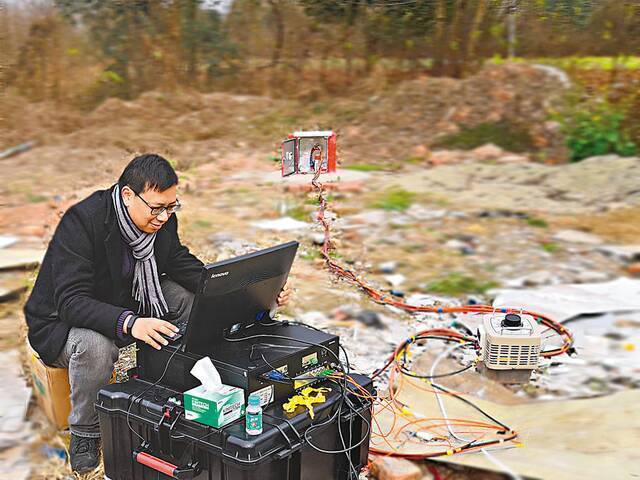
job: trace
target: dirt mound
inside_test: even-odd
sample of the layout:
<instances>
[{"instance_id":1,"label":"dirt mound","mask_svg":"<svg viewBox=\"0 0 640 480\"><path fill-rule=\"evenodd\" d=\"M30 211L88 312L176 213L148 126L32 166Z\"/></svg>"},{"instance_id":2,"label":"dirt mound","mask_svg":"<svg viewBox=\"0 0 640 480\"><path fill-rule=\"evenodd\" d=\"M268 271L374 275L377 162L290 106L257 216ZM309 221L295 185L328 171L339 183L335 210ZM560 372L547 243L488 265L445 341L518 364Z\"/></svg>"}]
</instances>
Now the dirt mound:
<instances>
[{"instance_id":1,"label":"dirt mound","mask_svg":"<svg viewBox=\"0 0 640 480\"><path fill-rule=\"evenodd\" d=\"M238 133L233 127L241 126L282 103L267 97L239 95L220 93L203 94L192 91L163 92L153 91L144 94L132 102L116 98L109 98L94 110L86 114L70 107L51 102L31 103L15 93L7 93L3 99L4 108L10 121L0 127L3 141L1 147L8 147L27 140L37 140L39 144L69 143L75 147L90 147L112 145L134 149L141 144L151 144L163 139L172 142L178 142L230 136ZM64 140L58 135L68 135Z\"/></svg>"},{"instance_id":2,"label":"dirt mound","mask_svg":"<svg viewBox=\"0 0 640 480\"><path fill-rule=\"evenodd\" d=\"M405 82L382 94L369 99L369 109L353 123L367 128L360 128L360 135L347 139L342 147L352 148L358 157L383 154L401 158L408 157L417 145L430 145L447 134L455 134L462 129L485 123L516 125L528 132L535 147L548 148L557 146L561 141L555 132L549 130L547 122L551 108L559 101L564 89L557 78L546 71L526 64L507 64L496 66L487 66L475 75L463 80L444 78L423 77Z\"/></svg>"},{"instance_id":3,"label":"dirt mound","mask_svg":"<svg viewBox=\"0 0 640 480\"><path fill-rule=\"evenodd\" d=\"M3 99L11 120L0 131L4 148L29 140L37 140L37 147L11 160L5 193L27 195L25 184L30 184L31 193L51 190L50 181L67 181L82 175L81 185L92 184L113 176L127 159L140 152L156 151L172 159L184 170L213 160L221 161L243 152L267 163L286 134L298 129L336 129L339 136L339 155L342 163L381 163L399 165L410 157L429 157L429 148L443 135L486 122L503 122L521 125L543 149L558 142L545 128L550 109L563 93L558 78L532 66L518 64L487 67L474 76L464 80L424 77L398 84L369 97L327 99L313 102L224 93L203 94L195 91L148 92L133 101L110 98L89 114L65 106L46 102L30 103L11 92ZM33 173L39 179L32 184Z\"/></svg>"},{"instance_id":4,"label":"dirt mound","mask_svg":"<svg viewBox=\"0 0 640 480\"><path fill-rule=\"evenodd\" d=\"M71 189L100 184L104 186L113 181L128 161L136 154L152 151L160 153L175 162L179 170L184 171L201 164L216 161L221 168L227 159L234 159L235 164L248 168L246 156L266 162L280 134L274 132L279 111L283 110L284 102L266 97L235 95L221 93L203 94L196 92L147 92L132 102L111 97L93 111L87 114L50 103L30 103L15 95L7 96L7 105L12 121L0 130L6 148L28 140L37 140L36 147L17 156L3 160L8 176L0 190L9 203L34 202L58 193L62 184Z\"/></svg>"},{"instance_id":5,"label":"dirt mound","mask_svg":"<svg viewBox=\"0 0 640 480\"><path fill-rule=\"evenodd\" d=\"M117 98L108 98L87 116L87 120L93 124L100 123L113 123L134 117L143 117L151 112L147 111L137 102L131 101L127 101Z\"/></svg>"},{"instance_id":6,"label":"dirt mound","mask_svg":"<svg viewBox=\"0 0 640 480\"><path fill-rule=\"evenodd\" d=\"M7 121L0 123L0 148L6 148L27 141L33 140L43 143L51 133L58 133L63 134L72 132L82 127L83 121L81 113L49 101L34 103L29 102L22 97L8 90L2 97L2 111Z\"/></svg>"}]
</instances>

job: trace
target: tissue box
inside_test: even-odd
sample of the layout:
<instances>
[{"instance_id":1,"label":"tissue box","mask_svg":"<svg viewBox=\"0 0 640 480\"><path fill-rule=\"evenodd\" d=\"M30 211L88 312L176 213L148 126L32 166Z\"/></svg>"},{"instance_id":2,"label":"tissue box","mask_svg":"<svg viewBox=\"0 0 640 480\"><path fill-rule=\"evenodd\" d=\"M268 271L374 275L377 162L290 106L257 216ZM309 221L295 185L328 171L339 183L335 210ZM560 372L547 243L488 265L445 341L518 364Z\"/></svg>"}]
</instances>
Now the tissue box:
<instances>
[{"instance_id":1,"label":"tissue box","mask_svg":"<svg viewBox=\"0 0 640 480\"><path fill-rule=\"evenodd\" d=\"M244 392L240 388L223 385L220 390L213 392L209 392L204 389L203 385L198 386L183 393L184 398L185 418L203 424L218 428L226 425L233 421L242 417L245 412Z\"/></svg>"}]
</instances>

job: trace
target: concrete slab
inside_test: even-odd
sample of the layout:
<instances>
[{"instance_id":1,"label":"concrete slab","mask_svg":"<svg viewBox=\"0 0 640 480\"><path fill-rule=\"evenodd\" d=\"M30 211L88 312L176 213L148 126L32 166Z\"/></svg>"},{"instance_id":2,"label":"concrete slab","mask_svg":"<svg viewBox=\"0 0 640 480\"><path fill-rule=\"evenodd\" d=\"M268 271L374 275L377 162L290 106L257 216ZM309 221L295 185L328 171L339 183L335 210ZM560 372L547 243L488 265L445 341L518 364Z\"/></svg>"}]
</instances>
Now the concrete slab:
<instances>
[{"instance_id":1,"label":"concrete slab","mask_svg":"<svg viewBox=\"0 0 640 480\"><path fill-rule=\"evenodd\" d=\"M9 272L7 273L0 274L0 302L2 302L16 297L27 288L25 273L20 274L19 272Z\"/></svg>"},{"instance_id":2,"label":"concrete slab","mask_svg":"<svg viewBox=\"0 0 640 480\"><path fill-rule=\"evenodd\" d=\"M19 239L19 238L13 235L0 235L0 249L5 248L16 243Z\"/></svg>"},{"instance_id":3,"label":"concrete slab","mask_svg":"<svg viewBox=\"0 0 640 480\"><path fill-rule=\"evenodd\" d=\"M497 307L516 307L546 315L557 321L562 322L579 315L611 312L640 311L640 280L635 280L623 277L610 282L583 284L551 285L533 289L498 289L493 305Z\"/></svg>"},{"instance_id":4,"label":"concrete slab","mask_svg":"<svg viewBox=\"0 0 640 480\"><path fill-rule=\"evenodd\" d=\"M43 259L45 251L37 249L0 249L0 270L3 270L19 268L23 268L39 264Z\"/></svg>"},{"instance_id":5,"label":"concrete slab","mask_svg":"<svg viewBox=\"0 0 640 480\"><path fill-rule=\"evenodd\" d=\"M534 404L504 405L466 396L487 412L519 433L520 448L495 448L489 452L498 462L493 462L480 452L435 458L436 460L496 471L506 471L495 463L506 465L508 469L528 478L552 478L556 480L573 480L577 478L598 478L600 473L607 472L607 478L633 478L640 475L640 465L637 461L636 446L640 438L637 426L640 422L640 412L637 407L640 397L640 391L630 390L611 396L579 400L539 402ZM397 399L409 407L419 419L438 419L442 417L434 395L428 391L429 385L412 379L410 383L405 381ZM488 422L486 418L462 402L444 394L443 399L449 418ZM385 437L397 451L404 453L420 453L443 449L442 441L438 446L429 446L426 442L408 441L406 435L399 435L397 439L392 434ZM385 433L392 424L393 418L388 409L377 413L376 419ZM412 419L398 415L394 432L403 427L408 431L415 427L404 427ZM384 439L374 436L373 445L381 449L391 449ZM469 428L453 426L462 437Z\"/></svg>"},{"instance_id":6,"label":"concrete slab","mask_svg":"<svg viewBox=\"0 0 640 480\"><path fill-rule=\"evenodd\" d=\"M0 398L0 450L12 447L27 437L29 433L29 425L25 418L31 395L31 389L27 386L21 370L21 362L18 350L0 351L0 363L3 367L0 371L0 382L3 386L3 394Z\"/></svg>"},{"instance_id":7,"label":"concrete slab","mask_svg":"<svg viewBox=\"0 0 640 480\"><path fill-rule=\"evenodd\" d=\"M311 183L313 175L291 175L286 177L282 177L280 170L268 172L243 172L239 174L229 177L234 180L254 179L260 183L269 183L286 185L303 184ZM361 181L369 179L373 174L370 172L365 172L353 170L339 169L335 172L322 174L319 178L319 182L327 183Z\"/></svg>"}]
</instances>

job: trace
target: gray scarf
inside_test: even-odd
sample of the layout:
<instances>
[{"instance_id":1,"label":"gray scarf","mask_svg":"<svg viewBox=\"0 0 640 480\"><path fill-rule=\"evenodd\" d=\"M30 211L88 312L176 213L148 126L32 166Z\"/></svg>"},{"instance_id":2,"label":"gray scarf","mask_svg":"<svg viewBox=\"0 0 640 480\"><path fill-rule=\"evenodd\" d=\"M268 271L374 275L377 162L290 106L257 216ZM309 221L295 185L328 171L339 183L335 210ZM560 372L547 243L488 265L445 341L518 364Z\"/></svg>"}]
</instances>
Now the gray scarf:
<instances>
[{"instance_id":1,"label":"gray scarf","mask_svg":"<svg viewBox=\"0 0 640 480\"><path fill-rule=\"evenodd\" d=\"M133 298L140 303L138 312L160 318L169 311L161 289L154 252L154 244L156 233L151 234L141 231L132 220L126 207L123 202L119 185L115 184L112 194L112 198L121 235L131 248L135 262L132 292Z\"/></svg>"}]
</instances>

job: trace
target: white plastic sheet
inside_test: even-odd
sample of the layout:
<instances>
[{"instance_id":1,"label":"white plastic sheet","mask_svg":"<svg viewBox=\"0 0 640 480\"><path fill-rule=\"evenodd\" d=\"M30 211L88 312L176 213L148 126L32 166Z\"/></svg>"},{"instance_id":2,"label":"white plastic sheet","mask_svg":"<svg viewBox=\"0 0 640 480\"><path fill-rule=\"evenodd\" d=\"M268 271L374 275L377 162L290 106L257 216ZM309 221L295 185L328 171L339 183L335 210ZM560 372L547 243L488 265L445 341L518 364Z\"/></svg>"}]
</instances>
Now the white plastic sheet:
<instances>
[{"instance_id":1,"label":"white plastic sheet","mask_svg":"<svg viewBox=\"0 0 640 480\"><path fill-rule=\"evenodd\" d=\"M499 290L495 299L493 305L499 308L508 307L516 307L546 315L557 321L562 322L580 315L613 312L640 311L640 281L627 278L620 278L610 282L586 284L572 284L545 286L533 289L511 289Z\"/></svg>"}]
</instances>

